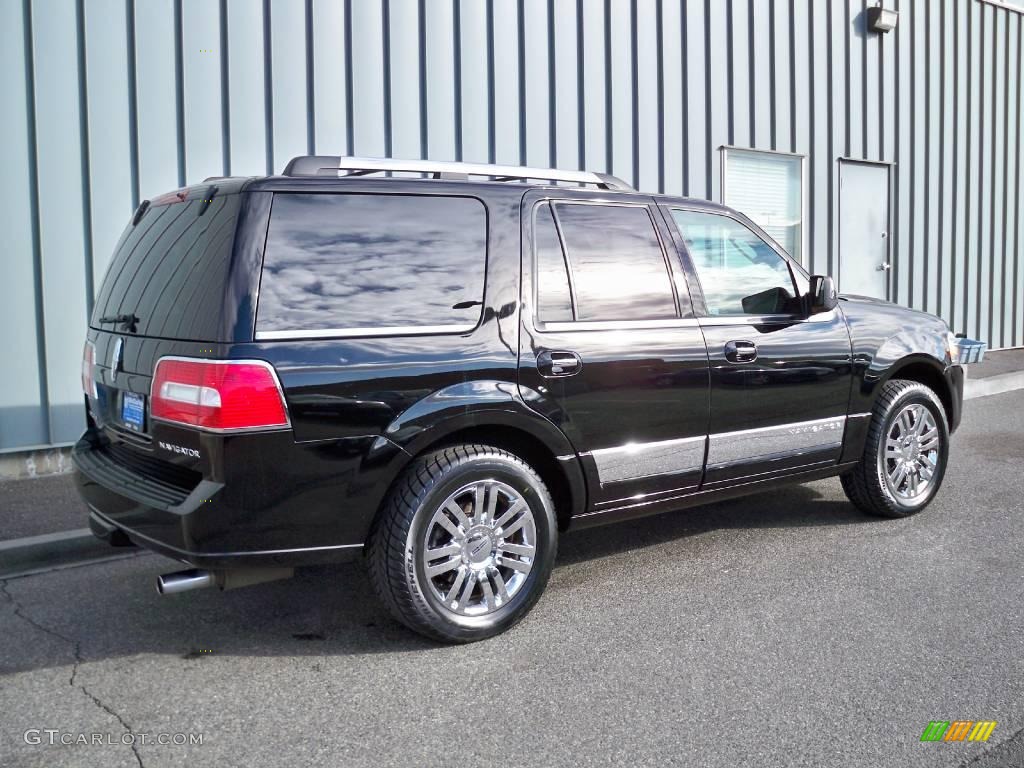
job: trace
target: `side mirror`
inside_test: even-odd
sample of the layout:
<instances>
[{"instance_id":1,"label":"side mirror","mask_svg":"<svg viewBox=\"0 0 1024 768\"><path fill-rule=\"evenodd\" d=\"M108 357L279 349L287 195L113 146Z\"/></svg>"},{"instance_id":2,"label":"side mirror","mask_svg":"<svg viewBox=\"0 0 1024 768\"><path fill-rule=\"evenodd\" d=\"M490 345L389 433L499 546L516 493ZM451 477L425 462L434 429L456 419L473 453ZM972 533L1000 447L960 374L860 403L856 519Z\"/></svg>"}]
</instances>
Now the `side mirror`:
<instances>
[{"instance_id":1,"label":"side mirror","mask_svg":"<svg viewBox=\"0 0 1024 768\"><path fill-rule=\"evenodd\" d=\"M808 297L809 314L815 314L832 310L838 305L838 297L833 280L830 276L812 275L810 279L810 287Z\"/></svg>"}]
</instances>

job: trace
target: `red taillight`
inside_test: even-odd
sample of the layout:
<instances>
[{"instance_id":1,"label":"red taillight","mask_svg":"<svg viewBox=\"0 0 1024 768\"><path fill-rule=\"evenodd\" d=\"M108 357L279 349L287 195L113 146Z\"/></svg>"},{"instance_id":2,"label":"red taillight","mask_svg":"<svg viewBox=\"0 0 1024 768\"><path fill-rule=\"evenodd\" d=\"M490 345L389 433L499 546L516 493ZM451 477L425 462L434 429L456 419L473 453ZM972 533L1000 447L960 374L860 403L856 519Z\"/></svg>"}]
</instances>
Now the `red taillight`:
<instances>
[{"instance_id":1,"label":"red taillight","mask_svg":"<svg viewBox=\"0 0 1024 768\"><path fill-rule=\"evenodd\" d=\"M95 365L95 346L91 341L87 340L84 346L81 367L81 383L83 392L94 399L97 399L97 394L94 375Z\"/></svg>"},{"instance_id":2,"label":"red taillight","mask_svg":"<svg viewBox=\"0 0 1024 768\"><path fill-rule=\"evenodd\" d=\"M153 418L213 430L236 430L287 427L289 422L283 395L272 365L263 361L212 361L195 359L163 358L157 363L151 390L150 414Z\"/></svg>"}]
</instances>

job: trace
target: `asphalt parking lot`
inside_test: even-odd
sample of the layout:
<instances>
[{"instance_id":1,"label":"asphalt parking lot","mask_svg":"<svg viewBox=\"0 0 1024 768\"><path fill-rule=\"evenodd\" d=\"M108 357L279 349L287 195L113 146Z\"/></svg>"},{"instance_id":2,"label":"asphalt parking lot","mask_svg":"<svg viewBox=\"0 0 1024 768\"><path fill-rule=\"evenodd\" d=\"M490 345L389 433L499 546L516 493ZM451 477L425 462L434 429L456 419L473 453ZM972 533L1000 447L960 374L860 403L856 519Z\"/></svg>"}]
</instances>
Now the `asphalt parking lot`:
<instances>
[{"instance_id":1,"label":"asphalt parking lot","mask_svg":"<svg viewBox=\"0 0 1024 768\"><path fill-rule=\"evenodd\" d=\"M8 580L0 593L0 764L5 766L412 765L961 766L982 767L1024 765L1024 391L969 401L963 428L954 438L949 472L937 501L919 517L895 521L866 518L845 501L837 480L830 480L621 526L566 534L548 592L527 620L506 635L467 647L441 647L422 640L396 625L377 607L362 571L354 566L311 570L295 579L226 593L210 590L169 597L156 595L152 579L176 564L151 555ZM988 743L921 743L921 733L931 720L997 720ZM103 734L109 745L26 744L26 730ZM117 743L128 733L202 734L199 746Z\"/></svg>"}]
</instances>

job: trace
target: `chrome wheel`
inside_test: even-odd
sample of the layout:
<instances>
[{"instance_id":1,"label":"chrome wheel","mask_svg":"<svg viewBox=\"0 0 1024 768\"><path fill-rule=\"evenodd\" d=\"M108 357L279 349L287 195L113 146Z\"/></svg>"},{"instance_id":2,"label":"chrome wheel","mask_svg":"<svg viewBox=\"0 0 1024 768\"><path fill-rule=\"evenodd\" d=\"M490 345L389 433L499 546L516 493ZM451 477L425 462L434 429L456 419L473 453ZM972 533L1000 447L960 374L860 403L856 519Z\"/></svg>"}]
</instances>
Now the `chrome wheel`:
<instances>
[{"instance_id":1,"label":"chrome wheel","mask_svg":"<svg viewBox=\"0 0 1024 768\"><path fill-rule=\"evenodd\" d=\"M895 498L904 503L913 503L923 498L930 492L940 458L940 433L933 416L928 408L918 403L910 403L900 410L890 424L879 460L880 469L889 490Z\"/></svg>"},{"instance_id":2,"label":"chrome wheel","mask_svg":"<svg viewBox=\"0 0 1024 768\"><path fill-rule=\"evenodd\" d=\"M533 567L536 555L537 538L533 512L520 494L507 484L494 480L482 480L465 486L449 496L435 512L427 524L421 561L431 592L446 609L463 616L478 616L491 613L508 604L523 587Z\"/></svg>"}]
</instances>

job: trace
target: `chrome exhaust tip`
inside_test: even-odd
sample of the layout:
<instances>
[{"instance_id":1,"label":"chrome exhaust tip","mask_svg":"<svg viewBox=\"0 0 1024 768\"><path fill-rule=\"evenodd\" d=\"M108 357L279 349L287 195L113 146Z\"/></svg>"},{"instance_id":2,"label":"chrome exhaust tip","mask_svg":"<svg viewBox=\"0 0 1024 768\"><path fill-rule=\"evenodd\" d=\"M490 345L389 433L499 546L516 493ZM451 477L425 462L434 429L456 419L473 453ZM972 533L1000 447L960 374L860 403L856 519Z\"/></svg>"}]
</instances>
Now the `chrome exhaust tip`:
<instances>
[{"instance_id":1,"label":"chrome exhaust tip","mask_svg":"<svg viewBox=\"0 0 1024 768\"><path fill-rule=\"evenodd\" d=\"M216 584L215 574L209 571L198 569L189 569L157 576L156 587L158 593L162 595L174 594L191 590L211 587Z\"/></svg>"}]
</instances>

